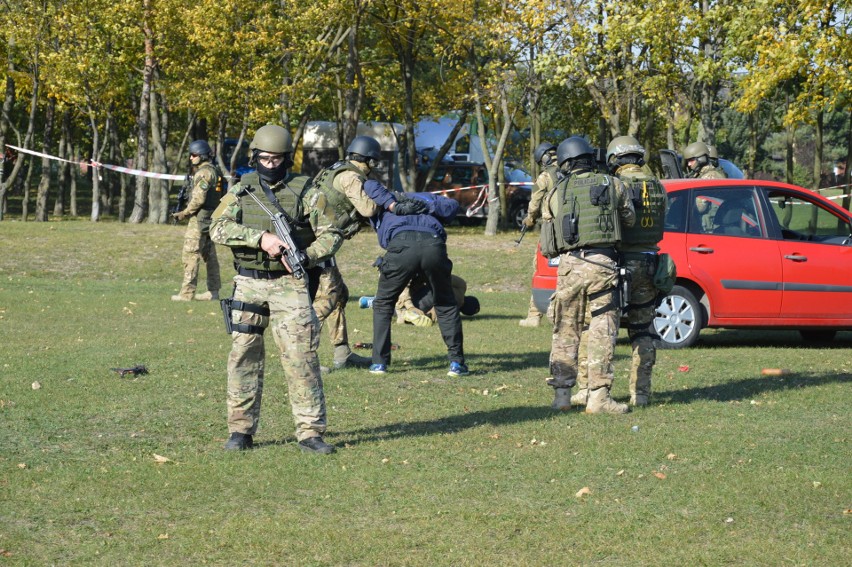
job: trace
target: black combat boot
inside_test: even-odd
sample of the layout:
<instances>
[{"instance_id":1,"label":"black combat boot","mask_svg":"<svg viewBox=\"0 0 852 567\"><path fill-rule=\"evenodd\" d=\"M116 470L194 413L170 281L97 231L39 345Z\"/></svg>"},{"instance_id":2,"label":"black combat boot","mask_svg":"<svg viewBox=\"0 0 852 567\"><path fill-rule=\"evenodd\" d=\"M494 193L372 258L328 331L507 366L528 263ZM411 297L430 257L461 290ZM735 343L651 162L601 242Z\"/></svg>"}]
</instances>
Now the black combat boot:
<instances>
[{"instance_id":1,"label":"black combat boot","mask_svg":"<svg viewBox=\"0 0 852 567\"><path fill-rule=\"evenodd\" d=\"M224 449L229 450L245 450L253 448L253 439L252 435L241 433L233 432L224 446Z\"/></svg>"},{"instance_id":2,"label":"black combat boot","mask_svg":"<svg viewBox=\"0 0 852 567\"><path fill-rule=\"evenodd\" d=\"M311 437L303 440L298 443L299 446L302 451L323 454L330 454L335 452L335 446L325 443L321 437L317 436L318 437Z\"/></svg>"}]
</instances>

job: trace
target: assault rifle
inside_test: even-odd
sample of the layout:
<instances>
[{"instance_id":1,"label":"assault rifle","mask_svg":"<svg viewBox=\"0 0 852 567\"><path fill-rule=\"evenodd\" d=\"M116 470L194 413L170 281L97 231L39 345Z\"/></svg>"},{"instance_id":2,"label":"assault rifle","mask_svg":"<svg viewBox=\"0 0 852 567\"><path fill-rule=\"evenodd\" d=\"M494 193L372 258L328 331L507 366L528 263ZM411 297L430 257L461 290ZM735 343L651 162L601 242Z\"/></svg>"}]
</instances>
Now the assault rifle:
<instances>
[{"instance_id":1,"label":"assault rifle","mask_svg":"<svg viewBox=\"0 0 852 567\"><path fill-rule=\"evenodd\" d=\"M190 173L187 173L183 184L177 194L177 201L174 207L170 211L171 216L181 211L186 207L187 199L187 194L191 188L191 177ZM173 216L171 221L174 226L177 222L177 221Z\"/></svg>"},{"instance_id":2,"label":"assault rifle","mask_svg":"<svg viewBox=\"0 0 852 567\"><path fill-rule=\"evenodd\" d=\"M291 270L293 275L297 279L301 279L305 274L305 266L308 261L308 257L303 251L299 249L292 235L291 223L294 222L282 211L275 214L261 202L253 192L253 188L249 187L245 187L238 195L248 194L261 208L271 219L274 230L279 239L285 243L286 247L281 247L280 250Z\"/></svg>"}]
</instances>

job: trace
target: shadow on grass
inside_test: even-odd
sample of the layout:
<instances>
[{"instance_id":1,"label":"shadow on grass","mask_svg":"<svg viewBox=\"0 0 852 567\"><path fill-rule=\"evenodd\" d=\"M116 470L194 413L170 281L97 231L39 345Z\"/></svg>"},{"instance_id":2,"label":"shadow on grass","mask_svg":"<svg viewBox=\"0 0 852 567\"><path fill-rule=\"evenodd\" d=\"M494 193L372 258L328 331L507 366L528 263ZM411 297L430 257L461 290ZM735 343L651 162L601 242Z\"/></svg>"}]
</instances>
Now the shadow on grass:
<instances>
[{"instance_id":1,"label":"shadow on grass","mask_svg":"<svg viewBox=\"0 0 852 567\"><path fill-rule=\"evenodd\" d=\"M832 341L805 341L798 331L768 330L714 329L702 331L698 341L690 350L696 350L729 347L801 348L806 349L845 349L852 348L852 331L840 331Z\"/></svg>"},{"instance_id":2,"label":"shadow on grass","mask_svg":"<svg viewBox=\"0 0 852 567\"><path fill-rule=\"evenodd\" d=\"M350 446L405 437L415 437L453 433L487 424L497 426L532 421L538 421L560 415L548 406L527 406L504 408L486 411L478 411L429 420L391 423L386 425L338 433L333 440L338 444L343 443Z\"/></svg>"},{"instance_id":3,"label":"shadow on grass","mask_svg":"<svg viewBox=\"0 0 852 567\"><path fill-rule=\"evenodd\" d=\"M776 377L765 377L747 378L715 385L689 388L682 390L667 392L653 392L653 403L687 404L700 400L729 401L752 399L764 393L791 390L800 388L821 386L827 384L852 382L852 375L846 374L838 374L811 376L800 374L791 374L786 376Z\"/></svg>"}]
</instances>

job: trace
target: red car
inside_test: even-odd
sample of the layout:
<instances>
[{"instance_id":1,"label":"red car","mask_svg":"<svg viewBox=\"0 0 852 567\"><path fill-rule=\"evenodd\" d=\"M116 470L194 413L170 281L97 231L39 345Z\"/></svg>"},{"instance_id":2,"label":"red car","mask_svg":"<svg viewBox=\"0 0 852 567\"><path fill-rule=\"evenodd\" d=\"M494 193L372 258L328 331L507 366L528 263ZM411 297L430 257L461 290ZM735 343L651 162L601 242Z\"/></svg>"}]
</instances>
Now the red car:
<instances>
[{"instance_id":1,"label":"red car","mask_svg":"<svg viewBox=\"0 0 852 567\"><path fill-rule=\"evenodd\" d=\"M713 180L663 180L669 199L664 238L660 245L662 251L671 255L677 267L677 284L659 306L653 326L664 348L682 348L695 344L701 328L796 329L808 340L831 340L838 330L852 330L852 214L811 190L778 182L737 179ZM539 252L533 282L533 294L540 311L545 311L555 287L558 258L547 260Z\"/></svg>"}]
</instances>

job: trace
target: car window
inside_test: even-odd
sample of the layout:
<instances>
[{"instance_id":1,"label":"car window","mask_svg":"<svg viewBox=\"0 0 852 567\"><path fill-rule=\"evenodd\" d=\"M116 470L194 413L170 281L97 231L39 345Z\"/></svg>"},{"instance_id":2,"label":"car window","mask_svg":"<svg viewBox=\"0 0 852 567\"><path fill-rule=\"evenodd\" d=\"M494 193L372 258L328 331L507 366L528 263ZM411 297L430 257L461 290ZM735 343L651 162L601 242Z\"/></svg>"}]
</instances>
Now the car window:
<instances>
[{"instance_id":1,"label":"car window","mask_svg":"<svg viewBox=\"0 0 852 567\"><path fill-rule=\"evenodd\" d=\"M768 192L768 198L771 210L781 230L781 237L786 240L805 240L841 244L846 244L852 232L848 221L838 216L833 212L822 207L815 201L808 200L800 195L781 190L774 190Z\"/></svg>"},{"instance_id":2,"label":"car window","mask_svg":"<svg viewBox=\"0 0 852 567\"><path fill-rule=\"evenodd\" d=\"M709 188L693 190L688 229L690 233L748 237L759 237L765 234L762 221L757 213L758 209L755 205L755 196L754 191L747 189L732 189Z\"/></svg>"},{"instance_id":3,"label":"car window","mask_svg":"<svg viewBox=\"0 0 852 567\"><path fill-rule=\"evenodd\" d=\"M691 200L691 196L689 191L680 191L668 194L668 208L665 220L665 231L685 232L686 228L687 211L689 210L689 204Z\"/></svg>"}]
</instances>

